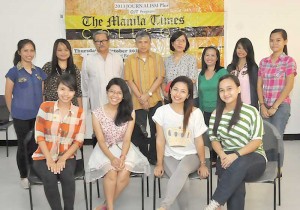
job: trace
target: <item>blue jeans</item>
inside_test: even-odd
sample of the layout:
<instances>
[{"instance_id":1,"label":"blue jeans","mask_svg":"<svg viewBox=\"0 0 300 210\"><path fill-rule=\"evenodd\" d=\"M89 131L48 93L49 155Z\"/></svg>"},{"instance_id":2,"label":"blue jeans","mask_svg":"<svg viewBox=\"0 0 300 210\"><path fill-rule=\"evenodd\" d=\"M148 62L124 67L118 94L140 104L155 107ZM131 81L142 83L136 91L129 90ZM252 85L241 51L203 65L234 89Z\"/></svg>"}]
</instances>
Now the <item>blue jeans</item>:
<instances>
[{"instance_id":1,"label":"blue jeans","mask_svg":"<svg viewBox=\"0 0 300 210\"><path fill-rule=\"evenodd\" d=\"M266 161L264 157L258 153L252 152L252 153L242 156L237 159L226 169L222 168L220 158L217 162L218 183L217 187L212 197L212 199L223 205L227 202L227 210L242 210L244 209L246 189L245 188L245 182L255 181L257 179L262 175L265 170L266 166ZM231 152L225 152L228 154Z\"/></svg>"},{"instance_id":2,"label":"blue jeans","mask_svg":"<svg viewBox=\"0 0 300 210\"><path fill-rule=\"evenodd\" d=\"M279 105L278 109L274 115L268 118L265 118L263 119L269 122L275 126L278 130L280 135L281 135L281 138L283 138L284 133L288 120L290 116L290 104L286 103L283 103ZM267 108L269 108L268 106Z\"/></svg>"}]
</instances>

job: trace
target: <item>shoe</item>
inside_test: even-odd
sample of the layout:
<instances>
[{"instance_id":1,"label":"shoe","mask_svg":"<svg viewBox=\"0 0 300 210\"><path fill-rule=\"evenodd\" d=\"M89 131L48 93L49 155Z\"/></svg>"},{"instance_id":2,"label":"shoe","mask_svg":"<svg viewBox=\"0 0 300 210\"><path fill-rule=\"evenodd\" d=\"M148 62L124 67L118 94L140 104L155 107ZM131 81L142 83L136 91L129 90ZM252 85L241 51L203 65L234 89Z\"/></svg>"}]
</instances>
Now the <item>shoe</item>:
<instances>
[{"instance_id":1,"label":"shoe","mask_svg":"<svg viewBox=\"0 0 300 210\"><path fill-rule=\"evenodd\" d=\"M93 209L96 210L107 210L107 207L105 205L102 205L98 206L95 208Z\"/></svg>"},{"instance_id":2,"label":"shoe","mask_svg":"<svg viewBox=\"0 0 300 210\"><path fill-rule=\"evenodd\" d=\"M156 210L167 210L165 208L161 207Z\"/></svg>"},{"instance_id":3,"label":"shoe","mask_svg":"<svg viewBox=\"0 0 300 210\"><path fill-rule=\"evenodd\" d=\"M206 208L205 206L204 210L217 210L220 206L220 205L217 201L213 200L212 199L210 203Z\"/></svg>"},{"instance_id":4,"label":"shoe","mask_svg":"<svg viewBox=\"0 0 300 210\"><path fill-rule=\"evenodd\" d=\"M24 189L28 189L29 187L29 182L27 178L21 178L20 185L21 183L21 185Z\"/></svg>"}]
</instances>

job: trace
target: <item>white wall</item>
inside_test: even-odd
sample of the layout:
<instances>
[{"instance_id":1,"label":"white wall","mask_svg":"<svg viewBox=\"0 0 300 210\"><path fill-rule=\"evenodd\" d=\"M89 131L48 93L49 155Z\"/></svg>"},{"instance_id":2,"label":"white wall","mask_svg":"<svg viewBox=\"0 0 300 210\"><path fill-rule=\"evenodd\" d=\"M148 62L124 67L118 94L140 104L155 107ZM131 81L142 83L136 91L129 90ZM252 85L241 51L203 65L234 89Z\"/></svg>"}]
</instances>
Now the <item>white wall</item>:
<instances>
[{"instance_id":1,"label":"white wall","mask_svg":"<svg viewBox=\"0 0 300 210\"><path fill-rule=\"evenodd\" d=\"M298 11L300 7L300 1L296 0L285 0L283 4L281 0L225 0L225 63L228 64L231 60L232 52L237 40L242 37L248 37L253 43L255 50L256 61L259 62L262 58L270 55L270 51L268 42L269 34L274 28L283 28L287 30L289 39L288 48L289 53L296 61L300 67L300 58L298 55L300 47L299 41L300 33L300 27L299 23L300 15ZM60 14L64 14L64 0L32 0L28 1L20 0L14 0L12 1L1 1L0 14L1 35L0 44L1 48L0 53L0 94L4 94L5 80L5 75L12 66L13 55L16 49L17 42L21 39L26 38L30 38L35 42L37 50L35 61L36 66L41 66L47 61L51 59L52 48L54 41L58 38L65 36L63 30L64 24ZM292 134L296 134L300 133L300 129L297 125L297 119L300 119L300 114L299 110L300 104L299 98L300 92L298 75L295 81L295 86L292 95L292 115L285 133ZM11 126L9 133L9 139L17 139ZM88 131L86 137L90 139L91 133L91 126L88 122ZM5 139L4 133L0 133L0 139Z\"/></svg>"}]
</instances>

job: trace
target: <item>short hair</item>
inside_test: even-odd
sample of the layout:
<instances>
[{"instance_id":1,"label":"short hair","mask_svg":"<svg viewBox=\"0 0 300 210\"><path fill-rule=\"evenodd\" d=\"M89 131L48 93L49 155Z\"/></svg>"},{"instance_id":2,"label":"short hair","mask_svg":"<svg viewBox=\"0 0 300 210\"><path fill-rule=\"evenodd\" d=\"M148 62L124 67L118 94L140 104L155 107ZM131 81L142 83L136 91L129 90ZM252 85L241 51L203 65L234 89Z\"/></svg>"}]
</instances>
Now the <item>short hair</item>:
<instances>
[{"instance_id":1,"label":"short hair","mask_svg":"<svg viewBox=\"0 0 300 210\"><path fill-rule=\"evenodd\" d=\"M177 39L181 36L183 35L184 36L186 41L186 45L184 51L185 52L189 49L190 45L189 41L188 40L187 36L184 32L180 31L176 31L178 32L173 33L170 39L170 49L173 51L175 51L175 49L172 44Z\"/></svg>"},{"instance_id":2,"label":"short hair","mask_svg":"<svg viewBox=\"0 0 300 210\"><path fill-rule=\"evenodd\" d=\"M148 37L151 41L151 37L150 34L146 31L143 30L136 33L135 41L136 41L144 37Z\"/></svg>"},{"instance_id":3,"label":"short hair","mask_svg":"<svg viewBox=\"0 0 300 210\"><path fill-rule=\"evenodd\" d=\"M95 37L100 34L102 34L106 35L107 40L109 40L109 35L107 31L101 30L99 30L93 33L93 41L95 41Z\"/></svg>"},{"instance_id":4,"label":"short hair","mask_svg":"<svg viewBox=\"0 0 300 210\"><path fill-rule=\"evenodd\" d=\"M61 84L62 84L68 87L71 91L75 91L76 93L77 89L77 85L76 78L74 75L70 74L62 74L59 78L57 82L57 89L60 83Z\"/></svg>"}]
</instances>

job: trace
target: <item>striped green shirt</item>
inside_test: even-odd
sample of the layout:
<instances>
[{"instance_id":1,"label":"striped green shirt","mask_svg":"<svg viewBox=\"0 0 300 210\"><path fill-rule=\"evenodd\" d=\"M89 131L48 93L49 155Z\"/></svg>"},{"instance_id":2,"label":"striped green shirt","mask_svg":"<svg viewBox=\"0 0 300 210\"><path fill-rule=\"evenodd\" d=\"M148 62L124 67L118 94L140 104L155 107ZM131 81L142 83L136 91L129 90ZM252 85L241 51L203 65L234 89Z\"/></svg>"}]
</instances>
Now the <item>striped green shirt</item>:
<instances>
[{"instance_id":1,"label":"striped green shirt","mask_svg":"<svg viewBox=\"0 0 300 210\"><path fill-rule=\"evenodd\" d=\"M262 119L259 113L256 108L250 105L243 103L241 108L240 119L237 124L232 127L228 133L227 127L228 129L229 122L232 117L234 111L229 112L222 115L220 123L217 132L217 137L213 133L213 128L215 120L215 113L212 114L210 119L209 126L209 136L211 141L219 141L223 147L224 151L231 151L238 150L246 145L253 140L261 140L263 136L264 132L263 123ZM263 148L263 143L254 151L266 157L265 152Z\"/></svg>"}]
</instances>

